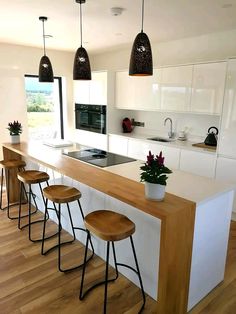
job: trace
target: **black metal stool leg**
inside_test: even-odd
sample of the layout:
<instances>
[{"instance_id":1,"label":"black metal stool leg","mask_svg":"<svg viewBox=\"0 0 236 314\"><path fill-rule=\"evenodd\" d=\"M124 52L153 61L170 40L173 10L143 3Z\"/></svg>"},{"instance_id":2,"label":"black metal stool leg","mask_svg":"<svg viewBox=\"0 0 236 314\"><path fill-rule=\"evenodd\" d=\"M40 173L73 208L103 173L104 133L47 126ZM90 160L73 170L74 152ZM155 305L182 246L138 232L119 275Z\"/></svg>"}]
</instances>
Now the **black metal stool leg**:
<instances>
[{"instance_id":1,"label":"black metal stool leg","mask_svg":"<svg viewBox=\"0 0 236 314\"><path fill-rule=\"evenodd\" d=\"M84 215L80 201L81 200L77 200L79 207L82 218L84 221ZM94 247L91 239L91 235L90 238L90 240L89 240L92 251L93 256L94 254ZM80 228L74 228L77 229L84 230L86 229Z\"/></svg>"},{"instance_id":2,"label":"black metal stool leg","mask_svg":"<svg viewBox=\"0 0 236 314\"><path fill-rule=\"evenodd\" d=\"M118 271L117 262L115 248L114 242L112 240L112 245L113 253L114 261L116 273L116 276L115 281L117 279L119 275Z\"/></svg>"},{"instance_id":3,"label":"black metal stool leg","mask_svg":"<svg viewBox=\"0 0 236 314\"><path fill-rule=\"evenodd\" d=\"M10 179L9 181L10 177L9 171L7 168L5 171L5 175L7 187L7 215L9 219L11 219L9 214L10 200L9 202L10 196Z\"/></svg>"},{"instance_id":4,"label":"black metal stool leg","mask_svg":"<svg viewBox=\"0 0 236 314\"><path fill-rule=\"evenodd\" d=\"M45 210L44 215L43 230L42 240L41 251L41 255L45 254L44 253L44 249L45 233L46 229L47 215L47 211L48 199L46 199L45 202Z\"/></svg>"},{"instance_id":5,"label":"black metal stool leg","mask_svg":"<svg viewBox=\"0 0 236 314\"><path fill-rule=\"evenodd\" d=\"M84 296L83 294L83 290L84 278L86 270L86 264L87 264L86 262L87 258L88 246L90 235L90 233L87 229L87 234L86 243L85 250L84 259L82 273L81 283L80 288L80 292L79 299L82 300L83 300Z\"/></svg>"},{"instance_id":6,"label":"black metal stool leg","mask_svg":"<svg viewBox=\"0 0 236 314\"><path fill-rule=\"evenodd\" d=\"M106 314L107 300L107 292L108 278L109 262L109 253L110 243L111 242L107 241L107 247L106 260L106 264L105 279L105 283L104 298L104 314Z\"/></svg>"},{"instance_id":7,"label":"black metal stool leg","mask_svg":"<svg viewBox=\"0 0 236 314\"><path fill-rule=\"evenodd\" d=\"M141 276L139 268L136 254L134 245L132 236L130 236L130 240L131 244L134 257L136 267L137 271L137 273L139 280L142 293L143 299L143 304L140 310L139 309L139 313L141 313L145 305L146 299L144 290Z\"/></svg>"},{"instance_id":8,"label":"black metal stool leg","mask_svg":"<svg viewBox=\"0 0 236 314\"><path fill-rule=\"evenodd\" d=\"M3 188L3 167L1 170L1 188L0 203L0 209L3 210L2 207L2 202Z\"/></svg>"}]
</instances>

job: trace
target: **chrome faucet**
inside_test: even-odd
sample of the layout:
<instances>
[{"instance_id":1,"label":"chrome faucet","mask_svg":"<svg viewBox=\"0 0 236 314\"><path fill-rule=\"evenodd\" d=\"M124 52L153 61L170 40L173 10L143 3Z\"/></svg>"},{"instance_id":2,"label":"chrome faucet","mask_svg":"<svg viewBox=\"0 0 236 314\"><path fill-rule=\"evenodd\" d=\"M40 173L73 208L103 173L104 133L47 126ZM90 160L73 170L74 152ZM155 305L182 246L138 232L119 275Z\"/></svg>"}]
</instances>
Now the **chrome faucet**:
<instances>
[{"instance_id":1,"label":"chrome faucet","mask_svg":"<svg viewBox=\"0 0 236 314\"><path fill-rule=\"evenodd\" d=\"M174 137L173 126L172 125L173 123L171 118L167 117L164 121L164 125L166 125L166 122L169 121L170 121L170 131L168 133L169 138L173 138Z\"/></svg>"}]
</instances>

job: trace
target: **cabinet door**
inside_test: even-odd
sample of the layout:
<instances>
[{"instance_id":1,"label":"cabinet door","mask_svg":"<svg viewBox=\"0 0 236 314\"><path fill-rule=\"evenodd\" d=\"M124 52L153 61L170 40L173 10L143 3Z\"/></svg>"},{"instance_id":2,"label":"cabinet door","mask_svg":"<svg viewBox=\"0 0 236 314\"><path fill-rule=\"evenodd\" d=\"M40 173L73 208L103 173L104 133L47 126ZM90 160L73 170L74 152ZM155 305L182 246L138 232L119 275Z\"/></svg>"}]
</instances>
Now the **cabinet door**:
<instances>
[{"instance_id":1,"label":"cabinet door","mask_svg":"<svg viewBox=\"0 0 236 314\"><path fill-rule=\"evenodd\" d=\"M173 147L166 146L159 144L146 141L139 140L129 139L128 146L128 156L131 157L141 160L146 161L149 152L150 150L152 154L156 155L160 153L162 151L163 155L165 158L165 165L171 169L178 169L179 167L180 149Z\"/></svg>"},{"instance_id":2,"label":"cabinet door","mask_svg":"<svg viewBox=\"0 0 236 314\"><path fill-rule=\"evenodd\" d=\"M120 136L113 135L109 135L109 150L110 152L122 155L127 156L128 150L128 138L127 138Z\"/></svg>"},{"instance_id":3,"label":"cabinet door","mask_svg":"<svg viewBox=\"0 0 236 314\"><path fill-rule=\"evenodd\" d=\"M236 59L231 59L228 63L228 69L227 74L225 94L224 98L223 111L221 122L220 132L219 147L219 153L226 156L236 158L236 143L235 139L236 131Z\"/></svg>"},{"instance_id":4,"label":"cabinet door","mask_svg":"<svg viewBox=\"0 0 236 314\"><path fill-rule=\"evenodd\" d=\"M140 140L133 139L129 139L128 144L128 156L136 159L143 160L143 161L146 160L146 156L147 156L149 150L148 143L144 141Z\"/></svg>"},{"instance_id":5,"label":"cabinet door","mask_svg":"<svg viewBox=\"0 0 236 314\"><path fill-rule=\"evenodd\" d=\"M193 67L194 66L191 65L187 66L183 66L163 68L162 70L161 87L161 109L171 111L189 111L190 108L191 90Z\"/></svg>"},{"instance_id":6,"label":"cabinet door","mask_svg":"<svg viewBox=\"0 0 236 314\"><path fill-rule=\"evenodd\" d=\"M220 114L221 112L223 101L224 89L226 70L226 62L221 62L217 63L213 63L203 64L194 65L193 72L193 83L192 88L191 107L191 111L201 113Z\"/></svg>"},{"instance_id":7,"label":"cabinet door","mask_svg":"<svg viewBox=\"0 0 236 314\"><path fill-rule=\"evenodd\" d=\"M139 77L133 77L129 76L128 71L120 71L116 73L116 89L115 93L116 105L117 108L125 109L140 110L155 110L160 108L160 86L161 74L162 70L158 69L153 71L153 76Z\"/></svg>"},{"instance_id":8,"label":"cabinet door","mask_svg":"<svg viewBox=\"0 0 236 314\"><path fill-rule=\"evenodd\" d=\"M90 102L90 85L89 81L74 81L74 99L76 103L87 104L91 103Z\"/></svg>"},{"instance_id":9,"label":"cabinet door","mask_svg":"<svg viewBox=\"0 0 236 314\"><path fill-rule=\"evenodd\" d=\"M155 69L153 70L153 74L152 76L140 77L131 77L134 87L134 109L147 110L153 110L160 109L160 85L162 69Z\"/></svg>"},{"instance_id":10,"label":"cabinet door","mask_svg":"<svg viewBox=\"0 0 236 314\"><path fill-rule=\"evenodd\" d=\"M224 182L226 182L235 185L235 194L236 195L236 164L236 159L225 158L223 157L219 157L217 158L216 171L216 179L221 181ZM234 196L234 201L233 210L236 214L236 196L235 197Z\"/></svg>"},{"instance_id":11,"label":"cabinet door","mask_svg":"<svg viewBox=\"0 0 236 314\"><path fill-rule=\"evenodd\" d=\"M185 150L181 150L180 161L180 170L186 171L194 174L211 178L214 178L215 174L216 155L208 153L203 153L195 151Z\"/></svg>"},{"instance_id":12,"label":"cabinet door","mask_svg":"<svg viewBox=\"0 0 236 314\"><path fill-rule=\"evenodd\" d=\"M135 104L134 99L134 82L130 76L129 76L127 71L118 71L120 72L116 72L116 85L115 83L116 88L115 93L115 97L116 107L120 109L134 109Z\"/></svg>"},{"instance_id":13,"label":"cabinet door","mask_svg":"<svg viewBox=\"0 0 236 314\"><path fill-rule=\"evenodd\" d=\"M93 72L92 75L92 79L90 82L90 92L89 90L90 98L90 104L107 105L107 72Z\"/></svg>"}]
</instances>

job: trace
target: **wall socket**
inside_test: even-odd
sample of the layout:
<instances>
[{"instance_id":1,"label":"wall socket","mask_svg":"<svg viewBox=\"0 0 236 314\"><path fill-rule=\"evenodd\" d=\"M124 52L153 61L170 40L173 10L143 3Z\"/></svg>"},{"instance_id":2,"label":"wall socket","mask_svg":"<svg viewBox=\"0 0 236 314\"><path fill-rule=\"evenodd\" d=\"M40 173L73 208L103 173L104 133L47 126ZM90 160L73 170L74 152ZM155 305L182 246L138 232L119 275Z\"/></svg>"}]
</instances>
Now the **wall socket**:
<instances>
[{"instance_id":1,"label":"wall socket","mask_svg":"<svg viewBox=\"0 0 236 314\"><path fill-rule=\"evenodd\" d=\"M132 118L131 122L133 126L145 127L145 123L143 122L136 121L133 119Z\"/></svg>"}]
</instances>

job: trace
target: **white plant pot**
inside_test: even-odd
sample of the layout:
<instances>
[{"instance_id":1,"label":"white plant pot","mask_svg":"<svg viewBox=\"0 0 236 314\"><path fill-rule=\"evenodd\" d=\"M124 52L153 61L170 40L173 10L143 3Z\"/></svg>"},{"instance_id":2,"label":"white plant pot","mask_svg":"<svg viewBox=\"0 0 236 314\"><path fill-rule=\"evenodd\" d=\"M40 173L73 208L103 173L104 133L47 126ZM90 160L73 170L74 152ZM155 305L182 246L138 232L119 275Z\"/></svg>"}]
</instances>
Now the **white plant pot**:
<instances>
[{"instance_id":1,"label":"white plant pot","mask_svg":"<svg viewBox=\"0 0 236 314\"><path fill-rule=\"evenodd\" d=\"M164 198L165 194L165 190L166 186L164 185L157 184L153 183L145 182L145 194L146 198L151 200L162 201Z\"/></svg>"},{"instance_id":2,"label":"white plant pot","mask_svg":"<svg viewBox=\"0 0 236 314\"><path fill-rule=\"evenodd\" d=\"M11 142L12 144L16 144L20 143L20 135L11 135Z\"/></svg>"}]
</instances>

